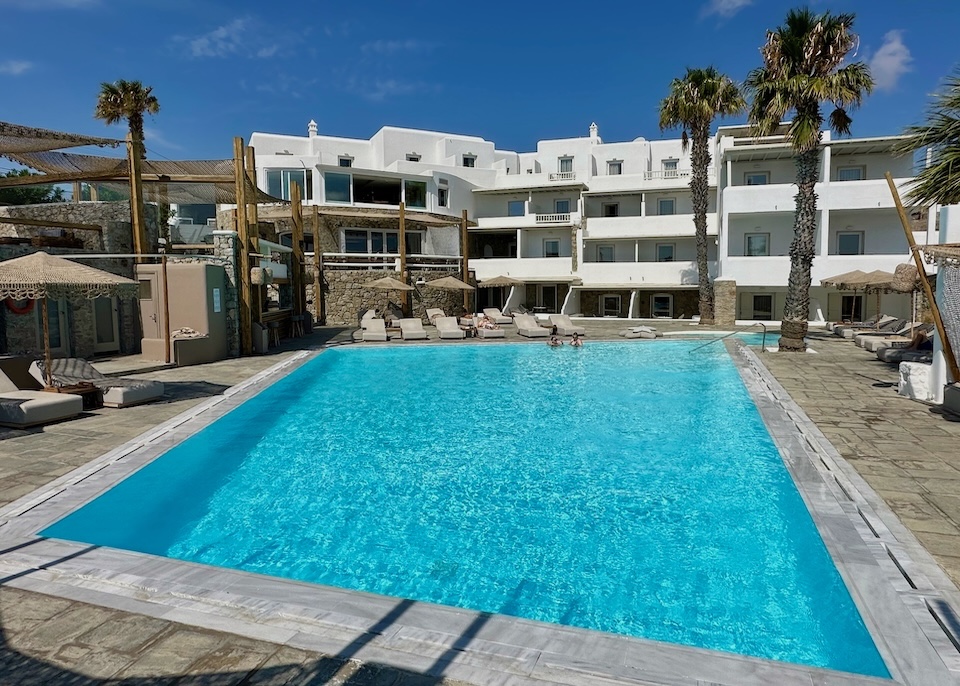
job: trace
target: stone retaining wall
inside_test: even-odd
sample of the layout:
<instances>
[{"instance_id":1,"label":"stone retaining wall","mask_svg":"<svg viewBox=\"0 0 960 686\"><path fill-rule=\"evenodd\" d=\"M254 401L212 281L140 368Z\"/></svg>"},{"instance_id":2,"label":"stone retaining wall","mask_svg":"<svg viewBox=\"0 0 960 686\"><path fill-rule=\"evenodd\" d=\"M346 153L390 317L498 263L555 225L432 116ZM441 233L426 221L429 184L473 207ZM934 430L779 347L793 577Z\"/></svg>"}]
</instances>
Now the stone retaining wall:
<instances>
[{"instance_id":1,"label":"stone retaining wall","mask_svg":"<svg viewBox=\"0 0 960 686\"><path fill-rule=\"evenodd\" d=\"M374 307L383 312L391 305L400 306L405 302L406 293L399 291L387 291L369 287L365 284L385 276L400 277L393 270L350 270L328 269L323 272L321 285L325 323L329 325L357 326L360 310ZM426 308L439 308L449 315L459 314L463 303L463 292L422 286L408 294L413 316L418 316L426 322ZM415 282L419 279L430 281L446 276L459 277L459 272L452 270L431 270L411 269L410 281ZM312 268L308 268L309 278L308 297L312 299Z\"/></svg>"},{"instance_id":2,"label":"stone retaining wall","mask_svg":"<svg viewBox=\"0 0 960 686\"><path fill-rule=\"evenodd\" d=\"M84 251L120 254L133 253L133 245L129 201L111 202L49 203L42 204L0 207L0 237L21 238L72 236L82 241ZM101 232L37 227L3 223L2 219L14 217L85 224L101 225ZM155 253L157 248L158 230L158 211L156 206L147 204L145 208L146 225L148 241L147 252Z\"/></svg>"}]
</instances>

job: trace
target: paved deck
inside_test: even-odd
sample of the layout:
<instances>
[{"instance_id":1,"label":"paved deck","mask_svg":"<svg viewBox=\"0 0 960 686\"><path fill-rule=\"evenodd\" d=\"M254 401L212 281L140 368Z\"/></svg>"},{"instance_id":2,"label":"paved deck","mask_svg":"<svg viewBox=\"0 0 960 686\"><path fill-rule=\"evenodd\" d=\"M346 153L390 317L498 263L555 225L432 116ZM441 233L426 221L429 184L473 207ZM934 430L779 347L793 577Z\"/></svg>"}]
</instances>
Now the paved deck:
<instances>
[{"instance_id":1,"label":"paved deck","mask_svg":"<svg viewBox=\"0 0 960 686\"><path fill-rule=\"evenodd\" d=\"M247 684L347 683L352 684L452 684L442 678L349 661L349 655L329 656L177 624L173 622L4 587L0 595L0 683ZM954 582L960 581L960 429L959 423L896 395L896 371L844 340L814 335L815 355L763 355L765 364L840 451L929 550ZM166 382L171 396L163 402L135 408L96 411L74 421L30 431L0 430L0 504L8 503L234 384L286 358L297 348L350 342L350 331L324 328L308 339L300 339L271 355L180 369L163 368L132 357L97 364L104 372L134 373ZM614 337L622 322L589 323L587 340ZM672 323L658 328L690 332L689 323ZM516 334L508 330L507 340L516 340Z\"/></svg>"}]
</instances>

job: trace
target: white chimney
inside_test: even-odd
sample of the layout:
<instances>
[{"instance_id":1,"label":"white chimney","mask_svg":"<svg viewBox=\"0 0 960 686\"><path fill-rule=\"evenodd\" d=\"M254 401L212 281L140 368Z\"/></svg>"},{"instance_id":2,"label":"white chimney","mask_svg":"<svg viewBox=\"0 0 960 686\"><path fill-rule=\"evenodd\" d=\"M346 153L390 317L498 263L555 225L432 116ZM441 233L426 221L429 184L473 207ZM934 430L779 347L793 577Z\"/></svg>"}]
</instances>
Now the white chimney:
<instances>
[{"instance_id":1,"label":"white chimney","mask_svg":"<svg viewBox=\"0 0 960 686\"><path fill-rule=\"evenodd\" d=\"M589 130L589 136L592 143L602 143L602 142L598 134L598 127L595 122L590 125Z\"/></svg>"},{"instance_id":2,"label":"white chimney","mask_svg":"<svg viewBox=\"0 0 960 686\"><path fill-rule=\"evenodd\" d=\"M317 123L313 120L311 120L308 125L308 136L312 138L318 136L318 130Z\"/></svg>"}]
</instances>

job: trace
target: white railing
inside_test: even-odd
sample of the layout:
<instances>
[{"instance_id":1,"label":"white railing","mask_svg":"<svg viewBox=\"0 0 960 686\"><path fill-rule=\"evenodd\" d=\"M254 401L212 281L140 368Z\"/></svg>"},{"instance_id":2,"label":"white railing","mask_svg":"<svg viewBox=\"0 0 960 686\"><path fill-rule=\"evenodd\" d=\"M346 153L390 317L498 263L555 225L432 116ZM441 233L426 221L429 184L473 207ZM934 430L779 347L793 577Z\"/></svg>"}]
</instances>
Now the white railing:
<instances>
[{"instance_id":1,"label":"white railing","mask_svg":"<svg viewBox=\"0 0 960 686\"><path fill-rule=\"evenodd\" d=\"M682 179L689 179L693 173L690 169L678 169L674 170L664 170L644 171L644 180L659 180ZM708 169L708 180L715 177L715 169Z\"/></svg>"},{"instance_id":2,"label":"white railing","mask_svg":"<svg viewBox=\"0 0 960 686\"><path fill-rule=\"evenodd\" d=\"M358 269L399 271L399 255L378 253L374 254L366 253L340 253L324 252L322 256L322 265L324 269ZM414 254L407 254L407 268L457 267L462 263L462 256Z\"/></svg>"},{"instance_id":3,"label":"white railing","mask_svg":"<svg viewBox=\"0 0 960 686\"><path fill-rule=\"evenodd\" d=\"M546 224L567 223L571 222L571 213L555 213L553 214L535 214L535 220L536 224Z\"/></svg>"},{"instance_id":4,"label":"white railing","mask_svg":"<svg viewBox=\"0 0 960 686\"><path fill-rule=\"evenodd\" d=\"M575 180L576 176L576 172L571 171L569 172L565 172L549 173L549 181L556 181Z\"/></svg>"}]
</instances>

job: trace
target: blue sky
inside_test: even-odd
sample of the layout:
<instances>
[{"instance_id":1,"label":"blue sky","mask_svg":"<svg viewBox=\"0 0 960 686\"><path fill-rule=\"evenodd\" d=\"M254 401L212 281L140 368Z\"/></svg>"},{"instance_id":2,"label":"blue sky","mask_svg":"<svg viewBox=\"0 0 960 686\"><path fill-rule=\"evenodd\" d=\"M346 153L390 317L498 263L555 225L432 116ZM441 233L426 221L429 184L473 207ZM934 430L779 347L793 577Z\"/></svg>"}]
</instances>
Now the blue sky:
<instances>
[{"instance_id":1,"label":"blue sky","mask_svg":"<svg viewBox=\"0 0 960 686\"><path fill-rule=\"evenodd\" d=\"M147 145L151 157L213 158L230 156L232 136L259 131L305 135L307 121L315 118L322 134L367 138L384 124L478 135L495 142L500 149L532 151L538 139L587 135L589 123L596 121L606 142L671 136L658 131L656 108L673 77L681 75L686 67L713 65L740 81L757 64L766 29L776 27L795 3L776 0L674 0L670 2L483 2L369 1L257 2L247 0L0 0L4 39L0 46L0 120L77 132L123 137L123 127L109 128L91 118L100 82L125 78L153 85L162 112L147 119ZM960 4L954 0L837 0L812 2L815 11L855 12L860 43L858 58L871 63L878 88L854 116L854 136L892 134L921 119L928 97L960 60L960 49L948 33L960 23Z\"/></svg>"}]
</instances>

